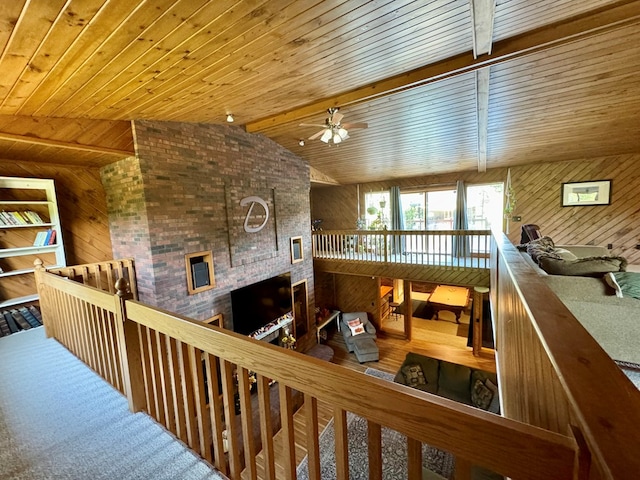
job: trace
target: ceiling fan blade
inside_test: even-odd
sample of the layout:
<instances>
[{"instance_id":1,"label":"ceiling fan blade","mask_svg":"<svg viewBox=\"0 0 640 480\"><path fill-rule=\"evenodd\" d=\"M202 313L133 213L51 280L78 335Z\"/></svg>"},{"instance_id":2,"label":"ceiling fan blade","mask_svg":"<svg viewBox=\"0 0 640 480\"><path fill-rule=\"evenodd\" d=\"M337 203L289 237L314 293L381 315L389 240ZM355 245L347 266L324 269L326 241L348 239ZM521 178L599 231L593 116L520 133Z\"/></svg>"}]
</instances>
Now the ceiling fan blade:
<instances>
[{"instance_id":1,"label":"ceiling fan blade","mask_svg":"<svg viewBox=\"0 0 640 480\"><path fill-rule=\"evenodd\" d=\"M298 125L300 126L307 127L312 127L325 128L326 126L327 125L315 124L310 124L302 123Z\"/></svg>"},{"instance_id":2,"label":"ceiling fan blade","mask_svg":"<svg viewBox=\"0 0 640 480\"><path fill-rule=\"evenodd\" d=\"M324 134L326 130L327 129L324 129L320 131L308 138L308 140L314 140L318 138Z\"/></svg>"},{"instance_id":3,"label":"ceiling fan blade","mask_svg":"<svg viewBox=\"0 0 640 480\"><path fill-rule=\"evenodd\" d=\"M334 124L339 124L344 115L338 112L335 112L332 117L330 121Z\"/></svg>"},{"instance_id":4,"label":"ceiling fan blade","mask_svg":"<svg viewBox=\"0 0 640 480\"><path fill-rule=\"evenodd\" d=\"M363 129L368 128L368 124L366 123L361 123L348 123L342 124L342 127L346 129L355 129L359 128Z\"/></svg>"}]
</instances>

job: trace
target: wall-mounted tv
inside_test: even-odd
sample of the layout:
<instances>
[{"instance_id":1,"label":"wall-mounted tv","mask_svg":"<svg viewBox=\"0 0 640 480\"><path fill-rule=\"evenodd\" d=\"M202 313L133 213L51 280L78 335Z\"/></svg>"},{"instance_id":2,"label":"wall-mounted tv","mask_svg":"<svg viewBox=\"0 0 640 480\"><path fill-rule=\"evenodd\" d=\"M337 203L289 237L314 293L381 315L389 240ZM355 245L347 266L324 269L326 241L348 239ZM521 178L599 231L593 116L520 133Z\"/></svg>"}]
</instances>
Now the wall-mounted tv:
<instances>
[{"instance_id":1,"label":"wall-mounted tv","mask_svg":"<svg viewBox=\"0 0 640 480\"><path fill-rule=\"evenodd\" d=\"M231 291L231 295L233 319L233 330L238 333L249 335L267 324L292 311L291 273L283 274Z\"/></svg>"}]
</instances>

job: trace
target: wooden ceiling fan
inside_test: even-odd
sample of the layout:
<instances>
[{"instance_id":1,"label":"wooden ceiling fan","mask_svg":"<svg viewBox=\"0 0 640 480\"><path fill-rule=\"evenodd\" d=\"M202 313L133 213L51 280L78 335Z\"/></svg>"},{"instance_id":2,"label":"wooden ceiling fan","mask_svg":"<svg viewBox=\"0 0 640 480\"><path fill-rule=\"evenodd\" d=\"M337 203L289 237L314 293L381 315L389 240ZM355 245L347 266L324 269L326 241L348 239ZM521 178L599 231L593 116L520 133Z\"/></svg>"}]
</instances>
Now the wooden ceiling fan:
<instances>
[{"instance_id":1,"label":"wooden ceiling fan","mask_svg":"<svg viewBox=\"0 0 640 480\"><path fill-rule=\"evenodd\" d=\"M368 128L368 123L340 123L344 116L344 115L339 112L339 107L332 107L327 110L329 114L328 118L325 121L325 125L313 124L300 124L300 126L309 127L319 127L323 129L308 138L310 140L314 140L318 138L325 143L332 143L337 144L349 138L348 129L361 129Z\"/></svg>"}]
</instances>

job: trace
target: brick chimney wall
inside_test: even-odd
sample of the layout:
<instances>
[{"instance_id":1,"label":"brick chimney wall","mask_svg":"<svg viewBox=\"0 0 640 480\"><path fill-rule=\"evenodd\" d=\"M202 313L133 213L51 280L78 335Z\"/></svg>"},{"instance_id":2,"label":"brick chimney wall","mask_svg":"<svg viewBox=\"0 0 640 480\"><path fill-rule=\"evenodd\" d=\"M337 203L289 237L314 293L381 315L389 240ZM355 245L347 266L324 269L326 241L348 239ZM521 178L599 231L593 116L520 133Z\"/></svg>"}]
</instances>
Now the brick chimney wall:
<instances>
[{"instance_id":1,"label":"brick chimney wall","mask_svg":"<svg viewBox=\"0 0 640 480\"><path fill-rule=\"evenodd\" d=\"M313 322L313 265L311 252L309 167L306 162L266 137L247 133L237 126L145 121L134 121L136 156L104 167L101 172L106 193L114 258L135 257L141 301L200 321L222 312L226 328L232 328L230 291L285 272L291 272L292 282L307 279L310 312L308 321ZM237 199L249 195L268 197L271 192L272 212L270 222L259 235L240 231ZM188 296L184 255L201 251L213 251L215 288ZM304 261L291 264L290 241L291 236L303 236Z\"/></svg>"}]
</instances>

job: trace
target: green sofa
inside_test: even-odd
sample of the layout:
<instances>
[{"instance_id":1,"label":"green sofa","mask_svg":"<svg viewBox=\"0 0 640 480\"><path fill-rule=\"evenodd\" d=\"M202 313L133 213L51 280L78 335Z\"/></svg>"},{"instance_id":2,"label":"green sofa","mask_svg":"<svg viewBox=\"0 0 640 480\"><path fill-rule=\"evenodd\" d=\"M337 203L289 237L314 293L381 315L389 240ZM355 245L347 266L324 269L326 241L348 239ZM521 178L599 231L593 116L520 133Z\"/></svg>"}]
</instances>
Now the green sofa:
<instances>
[{"instance_id":1,"label":"green sofa","mask_svg":"<svg viewBox=\"0 0 640 480\"><path fill-rule=\"evenodd\" d=\"M500 410L497 377L495 373L485 371L428 357L410 352L406 356L404 362L394 378L395 382L437 395L498 414Z\"/></svg>"},{"instance_id":2,"label":"green sofa","mask_svg":"<svg viewBox=\"0 0 640 480\"><path fill-rule=\"evenodd\" d=\"M395 377L394 382L410 386L417 389L444 397L494 413L499 414L500 410L497 377L495 373L485 371L428 357L410 352L406 356L404 361ZM504 477L479 466L473 465L470 477L473 480L503 480ZM443 480L441 476L424 468L422 474L422 480Z\"/></svg>"}]
</instances>

